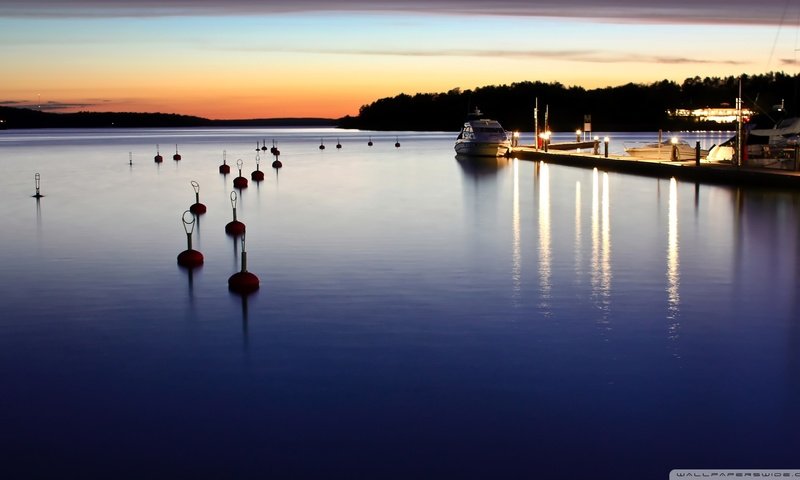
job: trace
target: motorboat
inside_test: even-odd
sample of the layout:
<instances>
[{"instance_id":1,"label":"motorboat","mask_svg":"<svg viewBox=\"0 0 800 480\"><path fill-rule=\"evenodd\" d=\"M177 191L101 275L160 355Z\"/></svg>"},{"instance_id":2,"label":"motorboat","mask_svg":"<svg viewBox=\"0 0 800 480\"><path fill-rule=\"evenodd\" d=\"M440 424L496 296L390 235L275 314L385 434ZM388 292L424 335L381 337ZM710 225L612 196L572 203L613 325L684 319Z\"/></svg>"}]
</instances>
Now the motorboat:
<instances>
[{"instance_id":1,"label":"motorboat","mask_svg":"<svg viewBox=\"0 0 800 480\"><path fill-rule=\"evenodd\" d=\"M511 147L511 138L498 121L489 119L481 118L481 112L476 108L475 112L471 113L462 128L456 140L454 148L458 155L477 156L489 156L494 157L507 155Z\"/></svg>"},{"instance_id":2,"label":"motorboat","mask_svg":"<svg viewBox=\"0 0 800 480\"><path fill-rule=\"evenodd\" d=\"M696 159L696 148L685 141L675 139L659 142L649 143L632 146L625 145L624 150L629 156L642 159L669 161L687 161ZM702 159L708 154L708 150L701 150L700 154Z\"/></svg>"},{"instance_id":3,"label":"motorboat","mask_svg":"<svg viewBox=\"0 0 800 480\"><path fill-rule=\"evenodd\" d=\"M758 128L758 125L754 125L746 130L745 141L742 146L747 159L752 163L758 159L770 159L786 157L793 157L794 148L800 144L800 117L788 117L776 122L772 128ZM731 162L736 155L737 136L735 135L728 140L719 145L714 146L709 150L708 160L714 162Z\"/></svg>"}]
</instances>

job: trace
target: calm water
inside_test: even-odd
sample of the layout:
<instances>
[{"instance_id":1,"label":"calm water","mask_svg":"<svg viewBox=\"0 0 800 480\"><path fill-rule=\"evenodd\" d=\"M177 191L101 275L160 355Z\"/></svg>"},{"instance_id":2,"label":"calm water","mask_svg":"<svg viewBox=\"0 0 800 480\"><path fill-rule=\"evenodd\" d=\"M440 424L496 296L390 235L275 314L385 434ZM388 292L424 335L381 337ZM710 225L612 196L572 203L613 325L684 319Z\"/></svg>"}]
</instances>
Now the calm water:
<instances>
[{"instance_id":1,"label":"calm water","mask_svg":"<svg viewBox=\"0 0 800 480\"><path fill-rule=\"evenodd\" d=\"M322 129L0 131L0 476L4 478L666 478L672 468L800 468L800 193L719 187L515 160L472 162L453 158L453 134L346 132ZM255 142L277 139L284 168L276 173L268 156L261 160L267 179L240 192L237 217L247 225L248 269L261 279L261 290L244 300L227 289L227 277L239 270L240 245L223 233L232 216L229 197L236 172L235 159L243 159L246 178L255 169ZM190 273L176 265L176 255L187 247L180 215L195 201L190 180L200 183L200 198L209 212L200 218L192 242L205 256L205 266ZM618 139L653 139L655 135L612 134L612 152L623 149ZM698 136L705 148L728 138L723 133ZM218 175L225 149L235 175ZM36 202L33 173L40 172L43 198ZM159 143L165 163L152 162ZM184 160L173 162L176 143Z\"/></svg>"}]
</instances>

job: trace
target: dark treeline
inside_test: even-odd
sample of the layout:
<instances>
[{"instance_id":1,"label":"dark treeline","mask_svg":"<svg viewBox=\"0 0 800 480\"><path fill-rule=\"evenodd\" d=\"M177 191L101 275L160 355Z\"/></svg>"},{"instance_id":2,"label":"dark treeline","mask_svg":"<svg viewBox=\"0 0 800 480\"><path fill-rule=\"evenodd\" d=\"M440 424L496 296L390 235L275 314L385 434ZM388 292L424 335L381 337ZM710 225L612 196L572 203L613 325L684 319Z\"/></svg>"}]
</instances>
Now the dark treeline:
<instances>
[{"instance_id":1,"label":"dark treeline","mask_svg":"<svg viewBox=\"0 0 800 480\"><path fill-rule=\"evenodd\" d=\"M1 128L111 128L198 127L231 126L241 127L286 126L334 126L337 120L317 118L286 118L235 120L214 120L192 116L160 113L98 112L54 113L22 108L0 107L0 118L3 122Z\"/></svg>"},{"instance_id":2,"label":"dark treeline","mask_svg":"<svg viewBox=\"0 0 800 480\"><path fill-rule=\"evenodd\" d=\"M489 118L498 119L507 130L532 131L534 106L538 97L540 125L544 122L545 107L549 107L549 125L553 131L572 131L582 127L584 115L591 115L593 131L641 131L721 128L714 122L702 123L671 117L667 111L682 108L690 109L728 105L734 108L739 88L739 77L696 77L686 79L682 84L665 80L649 84L633 84L589 90L579 87L567 87L559 83L522 82L509 85L480 87L473 90L454 89L444 93L401 94L392 98L383 98L361 108L358 116L341 118L339 125L345 128L385 130L450 131L459 129L469 111L477 107ZM760 112L769 112L772 106L784 101L788 111L798 112L798 76L778 72L761 75L742 75L742 95L745 106Z\"/></svg>"}]
</instances>

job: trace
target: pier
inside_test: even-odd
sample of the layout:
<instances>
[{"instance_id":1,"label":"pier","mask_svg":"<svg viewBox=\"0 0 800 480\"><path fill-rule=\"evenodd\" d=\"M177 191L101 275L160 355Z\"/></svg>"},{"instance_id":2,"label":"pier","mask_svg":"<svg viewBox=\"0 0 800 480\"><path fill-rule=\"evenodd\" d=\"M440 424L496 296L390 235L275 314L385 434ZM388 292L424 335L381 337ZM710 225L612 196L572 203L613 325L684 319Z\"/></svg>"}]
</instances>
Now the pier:
<instances>
[{"instance_id":1,"label":"pier","mask_svg":"<svg viewBox=\"0 0 800 480\"><path fill-rule=\"evenodd\" d=\"M704 160L674 161L651 160L631 157L626 155L614 155L594 154L590 152L544 151L531 146L515 146L509 152L510 157L523 160L544 161L550 163L587 168L595 168L611 171L666 178L674 177L679 180L745 186L760 186L795 189L800 188L800 173L797 160L794 159L793 170L746 166L737 166L725 163L708 162Z\"/></svg>"}]
</instances>

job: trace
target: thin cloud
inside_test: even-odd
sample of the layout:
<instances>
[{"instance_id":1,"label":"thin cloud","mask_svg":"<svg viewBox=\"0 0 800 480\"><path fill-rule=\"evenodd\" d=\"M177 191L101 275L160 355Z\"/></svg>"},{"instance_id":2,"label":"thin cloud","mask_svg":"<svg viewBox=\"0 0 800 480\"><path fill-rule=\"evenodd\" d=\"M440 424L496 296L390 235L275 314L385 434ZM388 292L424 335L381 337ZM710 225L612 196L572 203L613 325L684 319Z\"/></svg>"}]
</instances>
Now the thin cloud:
<instances>
[{"instance_id":1,"label":"thin cloud","mask_svg":"<svg viewBox=\"0 0 800 480\"><path fill-rule=\"evenodd\" d=\"M254 48L245 50L252 51L292 53L347 55L389 56L412 57L461 57L502 58L526 60L549 59L595 63L635 63L684 64L701 64L746 65L745 61L729 60L713 60L683 57L661 56L650 56L626 53L613 53L589 50L486 50L454 49L424 50L377 50L355 49L263 49Z\"/></svg>"},{"instance_id":2,"label":"thin cloud","mask_svg":"<svg viewBox=\"0 0 800 480\"><path fill-rule=\"evenodd\" d=\"M668 2L640 0L578 0L567 3L551 0L502 0L488 2L484 0L434 0L384 1L346 0L335 2L316 0L287 0L275 1L253 0L133 0L111 2L107 0L4 0L0 6L0 17L59 17L68 16L101 18L110 17L217 16L250 15L265 15L312 12L355 13L353 12L465 15L496 15L583 19L583 20L681 24L746 24L779 25L784 23L791 0L763 0L756 2L749 0L672 0Z\"/></svg>"},{"instance_id":3,"label":"thin cloud","mask_svg":"<svg viewBox=\"0 0 800 480\"><path fill-rule=\"evenodd\" d=\"M0 100L0 106L20 108L25 108L49 112L87 108L99 105L99 103L75 103L50 101L42 103L26 100L15 101L11 100Z\"/></svg>"}]
</instances>

